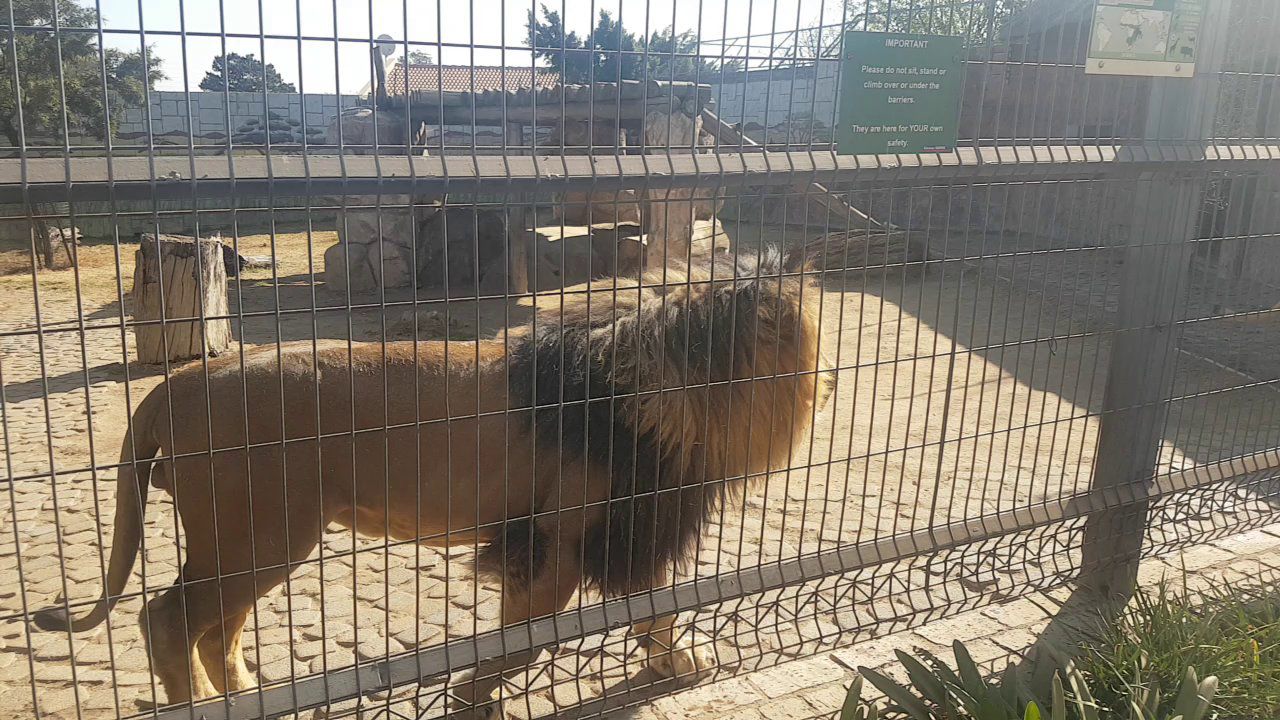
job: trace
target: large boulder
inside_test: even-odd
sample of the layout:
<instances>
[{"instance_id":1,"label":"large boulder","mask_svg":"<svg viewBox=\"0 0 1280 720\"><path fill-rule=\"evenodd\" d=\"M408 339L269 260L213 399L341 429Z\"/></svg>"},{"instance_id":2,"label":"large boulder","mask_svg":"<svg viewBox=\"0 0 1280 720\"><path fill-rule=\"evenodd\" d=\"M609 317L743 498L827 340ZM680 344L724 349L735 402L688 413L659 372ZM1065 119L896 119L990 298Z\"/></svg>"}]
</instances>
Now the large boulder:
<instances>
[{"instance_id":1,"label":"large boulder","mask_svg":"<svg viewBox=\"0 0 1280 720\"><path fill-rule=\"evenodd\" d=\"M409 286L413 275L412 253L414 212L407 207L357 207L340 211L337 220L339 243L325 253L325 283L336 290L348 290L354 293L374 290L380 287L391 288ZM388 205L401 205L407 201L407 196L387 196L382 202ZM348 204L360 205L376 203L376 198L351 197Z\"/></svg>"},{"instance_id":2,"label":"large boulder","mask_svg":"<svg viewBox=\"0 0 1280 720\"><path fill-rule=\"evenodd\" d=\"M417 271L420 289L429 296L444 296L447 268L448 296L455 297L502 294L507 290L509 234L511 230L506 210L460 206L444 208L420 220L417 229Z\"/></svg>"},{"instance_id":3,"label":"large boulder","mask_svg":"<svg viewBox=\"0 0 1280 720\"><path fill-rule=\"evenodd\" d=\"M375 147L385 153L388 148L405 148L406 134L404 118L399 113L383 110L377 112L367 107L346 108L331 120L326 131L326 144L338 146L340 138L343 146L356 154L375 154ZM420 128L410 140L415 143L421 143L424 129Z\"/></svg>"}]
</instances>

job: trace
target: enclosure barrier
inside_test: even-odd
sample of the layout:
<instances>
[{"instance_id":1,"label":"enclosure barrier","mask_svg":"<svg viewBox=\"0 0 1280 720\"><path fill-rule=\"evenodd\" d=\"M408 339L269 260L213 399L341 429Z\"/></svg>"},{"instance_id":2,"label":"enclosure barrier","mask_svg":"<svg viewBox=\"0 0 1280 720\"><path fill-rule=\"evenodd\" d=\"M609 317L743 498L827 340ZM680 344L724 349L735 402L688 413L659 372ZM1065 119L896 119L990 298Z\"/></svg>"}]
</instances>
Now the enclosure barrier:
<instances>
[{"instance_id":1,"label":"enclosure barrier","mask_svg":"<svg viewBox=\"0 0 1280 720\"><path fill-rule=\"evenodd\" d=\"M512 40L513 8L469 6L466 33L439 3L423 32L412 9L294 7L294 25L281 29L265 4L228 0L215 20L189 2L171 19L143 1L130 22L73 4L13 1L0 20L0 281L0 425L5 448L0 506L0 715L79 718L431 717L490 705L490 687L517 718L599 717L705 682L833 649L1035 591L1071 587L1074 607L1099 608L1134 591L1143 558L1276 522L1280 499L1280 101L1280 16L1267 1L1218 0L1204 7L1193 78L1089 76L1095 4L996 0L698 3L616 7L530 9L529 40ZM965 37L953 150L919 154L839 154L846 30ZM166 242L201 259L152 273L129 267ZM104 591L135 526L141 560ZM214 52L209 88L191 75ZM348 87L353 66L369 87Z\"/></svg>"}]
</instances>

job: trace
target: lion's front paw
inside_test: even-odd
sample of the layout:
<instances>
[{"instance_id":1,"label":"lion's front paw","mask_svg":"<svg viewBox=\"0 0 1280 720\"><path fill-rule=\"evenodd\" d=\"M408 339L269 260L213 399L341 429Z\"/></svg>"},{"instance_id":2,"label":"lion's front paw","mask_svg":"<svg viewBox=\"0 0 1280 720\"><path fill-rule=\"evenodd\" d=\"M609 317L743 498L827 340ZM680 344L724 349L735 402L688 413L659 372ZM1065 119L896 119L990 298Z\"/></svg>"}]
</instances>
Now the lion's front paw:
<instances>
[{"instance_id":1,"label":"lion's front paw","mask_svg":"<svg viewBox=\"0 0 1280 720\"><path fill-rule=\"evenodd\" d=\"M650 643L648 650L648 665L658 675L664 678L674 678L682 680L693 680L703 675L715 667L715 657L706 645L694 645L686 638L681 638L674 647L669 649L657 643Z\"/></svg>"}]
</instances>

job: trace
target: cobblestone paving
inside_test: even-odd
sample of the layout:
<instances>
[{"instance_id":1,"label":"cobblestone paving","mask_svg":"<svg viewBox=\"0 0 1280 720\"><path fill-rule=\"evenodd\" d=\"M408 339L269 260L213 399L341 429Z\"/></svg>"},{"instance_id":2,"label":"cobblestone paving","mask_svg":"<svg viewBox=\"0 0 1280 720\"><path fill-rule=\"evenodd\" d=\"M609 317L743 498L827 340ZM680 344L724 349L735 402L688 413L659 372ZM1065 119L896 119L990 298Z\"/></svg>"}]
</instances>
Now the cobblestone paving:
<instances>
[{"instance_id":1,"label":"cobblestone paving","mask_svg":"<svg viewBox=\"0 0 1280 720\"><path fill-rule=\"evenodd\" d=\"M920 627L854 643L849 647L815 653L812 657L745 674L724 681L685 690L657 700L633 713L632 720L706 720L729 718L736 720L802 720L835 718L857 667L871 667L904 683L907 677L894 657L894 650L924 649L950 659L949 645L956 640L964 642L977 663L994 672L1024 653L1053 617L1058 616L1070 591L1064 587L930 622ZM1228 582L1260 587L1280 583L1280 524L1272 524L1145 560L1139 576L1140 585L1151 587L1162 581L1183 584L1192 590L1210 588ZM869 699L874 689L867 688L864 693Z\"/></svg>"},{"instance_id":2,"label":"cobblestone paving","mask_svg":"<svg viewBox=\"0 0 1280 720\"><path fill-rule=\"evenodd\" d=\"M1088 328L1089 315L998 283L958 283L954 273L938 272L903 279L855 277L833 283L823 311L829 358L839 367L837 393L818 420L810 443L796 450L793 471L772 476L740 509L729 509L713 529L692 572L700 576L973 517L1074 491L1087 482L1097 430L1084 391L1105 361L1105 348L1089 338L1060 341L1054 349L1016 341ZM67 279L42 284L39 319L43 335L20 334L37 326L29 278L4 278L0 290L13 299L0 324L0 362L5 440L0 530L0 716L49 718L130 716L148 709L158 698L136 622L143 597L174 582L181 543L168 499L153 494L147 517L145 557L108 624L73 636L35 631L26 616L64 596L79 603L97 596L110 540L116 458L128 408L161 380L156 370L123 364L131 338L121 334L111 291L86 292L80 305ZM283 592L260 602L245 637L248 662L264 683L290 680L494 629L498 615L498 588L469 582L467 550L446 552L359 540L335 531ZM950 565L907 564L878 575L707 608L692 621L703 639L714 636L722 666L746 670L765 654L798 658L836 644L853 629L919 611L912 594L925 586L942 608L947 593L989 594L1051 573L1025 561L1019 548L1005 544L986 557L956 555ZM616 633L563 646L512 713L534 717L598 698L639 679L643 664L633 643ZM267 330L243 328L246 339L309 336L312 318L302 315ZM438 707L438 689L413 691L406 712ZM1070 548L1046 546L1036 563L1070 567ZM958 305L983 311L957 314L958 323L943 323L941 309ZM242 308L272 309L260 295ZM78 331L78 317L103 328ZM1000 351L968 352L968 348L997 345ZM839 610L825 617L822 603Z\"/></svg>"}]
</instances>

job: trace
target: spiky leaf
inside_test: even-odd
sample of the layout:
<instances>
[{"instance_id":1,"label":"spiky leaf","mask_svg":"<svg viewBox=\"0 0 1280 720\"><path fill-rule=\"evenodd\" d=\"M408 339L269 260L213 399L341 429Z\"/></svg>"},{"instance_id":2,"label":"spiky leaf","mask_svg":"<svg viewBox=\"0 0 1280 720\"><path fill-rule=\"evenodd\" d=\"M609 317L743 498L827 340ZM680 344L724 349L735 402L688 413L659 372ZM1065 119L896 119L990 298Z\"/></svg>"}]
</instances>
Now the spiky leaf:
<instances>
[{"instance_id":1,"label":"spiky leaf","mask_svg":"<svg viewBox=\"0 0 1280 720\"><path fill-rule=\"evenodd\" d=\"M916 720L930 720L930 713L927 707L908 689L882 674L869 668L859 668L859 672L878 689L887 696L894 705Z\"/></svg>"},{"instance_id":2,"label":"spiky leaf","mask_svg":"<svg viewBox=\"0 0 1280 720\"><path fill-rule=\"evenodd\" d=\"M950 716L954 705L946 688L941 680L918 660L907 653L899 650L894 652L907 672L909 680L918 689L925 699L937 707L941 708Z\"/></svg>"},{"instance_id":3,"label":"spiky leaf","mask_svg":"<svg viewBox=\"0 0 1280 720\"><path fill-rule=\"evenodd\" d=\"M841 711L840 716L841 720L861 720L865 714L861 697L861 692L863 684L863 678L857 675L854 679L847 692Z\"/></svg>"}]
</instances>

